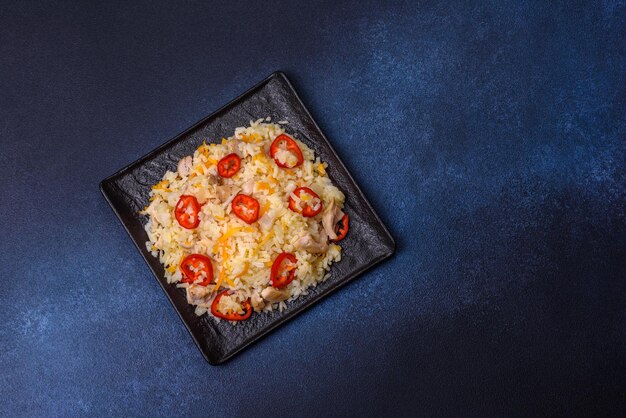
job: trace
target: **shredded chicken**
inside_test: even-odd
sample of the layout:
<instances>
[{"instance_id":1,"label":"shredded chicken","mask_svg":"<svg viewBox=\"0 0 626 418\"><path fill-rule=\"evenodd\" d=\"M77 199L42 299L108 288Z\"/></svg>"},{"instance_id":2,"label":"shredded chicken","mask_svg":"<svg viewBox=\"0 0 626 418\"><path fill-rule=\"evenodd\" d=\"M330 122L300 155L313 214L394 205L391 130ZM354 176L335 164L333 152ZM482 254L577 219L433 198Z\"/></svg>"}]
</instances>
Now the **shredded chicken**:
<instances>
[{"instance_id":1,"label":"shredded chicken","mask_svg":"<svg viewBox=\"0 0 626 418\"><path fill-rule=\"evenodd\" d=\"M340 208L336 204L333 199L330 204L325 211L322 216L322 223L325 231L328 237L332 240L338 239L335 231L335 225L343 218L344 214Z\"/></svg>"},{"instance_id":2,"label":"shredded chicken","mask_svg":"<svg viewBox=\"0 0 626 418\"><path fill-rule=\"evenodd\" d=\"M212 292L212 286L203 286L191 284L187 289L187 300L189 304L198 305L208 305L211 300Z\"/></svg>"},{"instance_id":3,"label":"shredded chicken","mask_svg":"<svg viewBox=\"0 0 626 418\"><path fill-rule=\"evenodd\" d=\"M296 241L294 245L296 249L300 249L308 251L315 254L325 253L328 248L328 244L325 239L322 241L317 241L311 233L307 232L299 238Z\"/></svg>"},{"instance_id":4,"label":"shredded chicken","mask_svg":"<svg viewBox=\"0 0 626 418\"><path fill-rule=\"evenodd\" d=\"M261 294L262 298L272 303L280 302L286 300L290 297L290 291L287 289L277 289L271 286L270 286L262 290Z\"/></svg>"},{"instance_id":5,"label":"shredded chicken","mask_svg":"<svg viewBox=\"0 0 626 418\"><path fill-rule=\"evenodd\" d=\"M249 195L250 195L253 193L255 182L253 178L242 185L242 193Z\"/></svg>"},{"instance_id":6,"label":"shredded chicken","mask_svg":"<svg viewBox=\"0 0 626 418\"><path fill-rule=\"evenodd\" d=\"M272 226L276 218L276 215L274 210L269 210L269 211L259 218L258 223L262 230L265 231L269 230Z\"/></svg>"},{"instance_id":7,"label":"shredded chicken","mask_svg":"<svg viewBox=\"0 0 626 418\"><path fill-rule=\"evenodd\" d=\"M253 308L256 312L260 312L265 306L265 301L262 296L258 293L254 293L251 297L251 303Z\"/></svg>"},{"instance_id":8,"label":"shredded chicken","mask_svg":"<svg viewBox=\"0 0 626 418\"><path fill-rule=\"evenodd\" d=\"M241 142L240 140L232 140L228 142L227 149L228 150L227 154L234 153L240 155L241 152L239 147Z\"/></svg>"},{"instance_id":9,"label":"shredded chicken","mask_svg":"<svg viewBox=\"0 0 626 418\"><path fill-rule=\"evenodd\" d=\"M216 195L218 199L221 203L227 203L228 201L233 199L240 190L240 188L236 186L228 184L227 184L216 187Z\"/></svg>"},{"instance_id":10,"label":"shredded chicken","mask_svg":"<svg viewBox=\"0 0 626 418\"><path fill-rule=\"evenodd\" d=\"M171 210L167 204L158 200L154 200L148 207L145 211L145 213L162 225L167 226L171 223Z\"/></svg>"},{"instance_id":11,"label":"shredded chicken","mask_svg":"<svg viewBox=\"0 0 626 418\"><path fill-rule=\"evenodd\" d=\"M208 181L209 184L214 185L221 186L223 183L223 178L215 174L211 173L209 173L207 177Z\"/></svg>"},{"instance_id":12,"label":"shredded chicken","mask_svg":"<svg viewBox=\"0 0 626 418\"><path fill-rule=\"evenodd\" d=\"M193 163L193 158L190 156L188 156L183 158L178 162L177 169L178 172L181 177L185 177L188 176L191 170Z\"/></svg>"},{"instance_id":13,"label":"shredded chicken","mask_svg":"<svg viewBox=\"0 0 626 418\"><path fill-rule=\"evenodd\" d=\"M215 204L220 204L221 202L214 194L210 188L206 188L198 189L192 187L192 183L189 183L186 190L185 189L185 194L191 194L195 196L200 204L203 205L208 202ZM223 179L215 174L210 173L206 175L209 185L214 185L216 189L223 184Z\"/></svg>"}]
</instances>

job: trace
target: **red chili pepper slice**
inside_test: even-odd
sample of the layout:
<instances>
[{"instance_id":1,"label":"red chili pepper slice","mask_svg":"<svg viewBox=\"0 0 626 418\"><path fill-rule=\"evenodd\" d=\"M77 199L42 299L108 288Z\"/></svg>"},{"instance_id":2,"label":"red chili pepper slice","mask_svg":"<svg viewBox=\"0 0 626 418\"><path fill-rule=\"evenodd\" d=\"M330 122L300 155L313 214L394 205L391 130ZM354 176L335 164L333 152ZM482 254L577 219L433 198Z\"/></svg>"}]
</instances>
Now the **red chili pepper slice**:
<instances>
[{"instance_id":1,"label":"red chili pepper slice","mask_svg":"<svg viewBox=\"0 0 626 418\"><path fill-rule=\"evenodd\" d=\"M284 252L279 254L273 263L271 270L270 279L271 285L275 288L283 288L293 281L295 277L297 260L294 254Z\"/></svg>"},{"instance_id":2,"label":"red chili pepper slice","mask_svg":"<svg viewBox=\"0 0 626 418\"><path fill-rule=\"evenodd\" d=\"M337 236L336 240L331 240L335 242L340 241L345 238L349 229L349 217L346 213L337 223L334 228L334 231Z\"/></svg>"},{"instance_id":3,"label":"red chili pepper slice","mask_svg":"<svg viewBox=\"0 0 626 418\"><path fill-rule=\"evenodd\" d=\"M302 194L309 195L312 197L307 201L300 200L300 205L301 209L297 207L295 199L290 195L289 200L289 208L293 211L301 214L305 217L312 217L316 215L321 212L323 208L323 204L320 198L314 191L307 187L301 187L294 190L293 194L295 194L298 198L302 199ZM315 203L311 202L315 201Z\"/></svg>"},{"instance_id":4,"label":"red chili pepper slice","mask_svg":"<svg viewBox=\"0 0 626 418\"><path fill-rule=\"evenodd\" d=\"M217 308L220 300L224 295L232 293L230 290L226 290L219 293L214 299L211 305L211 313L215 316L224 319L232 321L240 321L248 319L251 315L252 311L251 303L249 298L242 303L242 307L245 313L241 314L236 312L228 312L224 313L220 312Z\"/></svg>"},{"instance_id":5,"label":"red chili pepper slice","mask_svg":"<svg viewBox=\"0 0 626 418\"><path fill-rule=\"evenodd\" d=\"M302 153L299 146L292 138L285 134L281 134L273 141L270 147L270 155L275 161L278 166L282 168L293 168L298 166L302 164L304 160ZM296 156L297 160L296 164L290 166L283 162L279 161L276 155L280 150L286 150L290 152Z\"/></svg>"},{"instance_id":6,"label":"red chili pepper slice","mask_svg":"<svg viewBox=\"0 0 626 418\"><path fill-rule=\"evenodd\" d=\"M175 207L175 216L179 224L186 229L195 229L200 223L199 215L201 208L201 206L195 197L190 195L182 195L177 203Z\"/></svg>"},{"instance_id":7,"label":"red chili pepper slice","mask_svg":"<svg viewBox=\"0 0 626 418\"><path fill-rule=\"evenodd\" d=\"M211 259L206 256L199 254L191 254L183 259L180 265L180 269L183 274L182 282L191 284L196 282L199 279L203 279L203 281L195 284L206 286L212 283L214 277Z\"/></svg>"},{"instance_id":8,"label":"red chili pepper slice","mask_svg":"<svg viewBox=\"0 0 626 418\"><path fill-rule=\"evenodd\" d=\"M232 209L236 216L237 216L245 222L251 224L257 220L259 216L259 210L260 206L258 201L254 198L250 196L243 194L239 194L232 200Z\"/></svg>"},{"instance_id":9,"label":"red chili pepper slice","mask_svg":"<svg viewBox=\"0 0 626 418\"><path fill-rule=\"evenodd\" d=\"M229 178L235 175L240 168L241 164L241 158L235 153L231 153L220 160L217 165L217 169L220 176L225 178Z\"/></svg>"}]
</instances>

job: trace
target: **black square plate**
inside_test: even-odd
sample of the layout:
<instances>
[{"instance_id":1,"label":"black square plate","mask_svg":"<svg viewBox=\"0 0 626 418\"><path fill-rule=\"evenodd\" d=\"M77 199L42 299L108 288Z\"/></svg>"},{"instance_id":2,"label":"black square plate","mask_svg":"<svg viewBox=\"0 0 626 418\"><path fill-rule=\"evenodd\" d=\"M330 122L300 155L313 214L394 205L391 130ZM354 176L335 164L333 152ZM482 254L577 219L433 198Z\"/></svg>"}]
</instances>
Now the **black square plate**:
<instances>
[{"instance_id":1,"label":"black square plate","mask_svg":"<svg viewBox=\"0 0 626 418\"><path fill-rule=\"evenodd\" d=\"M393 239L343 164L283 73L277 72L214 113L138 160L101 182L101 191L133 240L203 354L210 364L217 364L223 362L248 345L371 267L393 254L395 247ZM328 175L346 196L345 210L350 216L350 232L342 242L342 260L332 265L329 279L288 304L288 308L281 313L276 310L270 313L253 315L248 320L234 326L226 321L216 322L206 315L199 317L195 315L193 306L187 304L184 290L166 283L163 265L146 250L145 242L149 239L142 225L147 221L138 212L149 203L149 194L152 185L160 181L166 170L175 171L179 159L192 153L205 139L208 143L232 135L236 127L248 125L249 121L271 116L273 122L287 120L286 131L308 145L324 161L329 164Z\"/></svg>"}]
</instances>

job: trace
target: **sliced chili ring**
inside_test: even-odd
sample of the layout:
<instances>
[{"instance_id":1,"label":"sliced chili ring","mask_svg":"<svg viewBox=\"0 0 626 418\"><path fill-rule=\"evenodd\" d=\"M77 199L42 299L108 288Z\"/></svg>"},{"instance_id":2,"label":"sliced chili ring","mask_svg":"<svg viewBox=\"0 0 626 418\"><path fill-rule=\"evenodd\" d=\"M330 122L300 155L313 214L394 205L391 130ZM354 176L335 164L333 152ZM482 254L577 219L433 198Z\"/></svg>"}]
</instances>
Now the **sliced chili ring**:
<instances>
[{"instance_id":1,"label":"sliced chili ring","mask_svg":"<svg viewBox=\"0 0 626 418\"><path fill-rule=\"evenodd\" d=\"M217 294L213 301L211 305L211 313L215 316L224 319L232 321L242 321L247 319L251 316L252 310L251 303L249 298L241 303L244 313L242 314L235 312L229 312L223 313L218 310L219 301L224 295L233 293L229 290L225 290Z\"/></svg>"},{"instance_id":2,"label":"sliced chili ring","mask_svg":"<svg viewBox=\"0 0 626 418\"><path fill-rule=\"evenodd\" d=\"M282 168L293 168L302 164L304 160L303 155L297 143L292 138L285 134L281 134L275 138L270 147L270 155L275 161L278 166ZM289 165L287 163L284 159L280 160L280 151L286 151L294 155L297 160L295 164Z\"/></svg>"},{"instance_id":3,"label":"sliced chili ring","mask_svg":"<svg viewBox=\"0 0 626 418\"><path fill-rule=\"evenodd\" d=\"M234 213L238 217L246 223L251 224L258 220L260 206L258 201L254 198L250 196L239 193L233 200L231 206Z\"/></svg>"},{"instance_id":4,"label":"sliced chili ring","mask_svg":"<svg viewBox=\"0 0 626 418\"><path fill-rule=\"evenodd\" d=\"M201 208L201 206L195 197L190 195L182 195L177 203L175 207L175 216L178 222L183 228L190 229L196 228L200 222L199 215Z\"/></svg>"},{"instance_id":5,"label":"sliced chili ring","mask_svg":"<svg viewBox=\"0 0 626 418\"><path fill-rule=\"evenodd\" d=\"M297 260L294 254L283 252L277 256L273 263L271 270L270 279L271 285L275 288L284 288L295 279L296 267Z\"/></svg>"},{"instance_id":6,"label":"sliced chili ring","mask_svg":"<svg viewBox=\"0 0 626 418\"><path fill-rule=\"evenodd\" d=\"M323 204L320 198L314 191L307 187L301 187L293 190L293 195L297 196L300 200L300 208L298 205L292 195L290 195L289 200L289 208L293 211L301 214L306 217L312 217L316 215L321 212L323 208ZM310 196L306 202L302 198L303 194ZM308 204L308 200L313 200L316 204Z\"/></svg>"},{"instance_id":7,"label":"sliced chili ring","mask_svg":"<svg viewBox=\"0 0 626 418\"><path fill-rule=\"evenodd\" d=\"M344 239L348 232L349 228L349 216L345 213L342 218L338 221L334 227L334 231L337 236L337 238L333 240L332 241L336 242L341 240Z\"/></svg>"},{"instance_id":8,"label":"sliced chili ring","mask_svg":"<svg viewBox=\"0 0 626 418\"><path fill-rule=\"evenodd\" d=\"M222 177L229 178L233 176L237 173L240 168L241 164L241 158L235 153L231 153L220 160L217 165L218 174Z\"/></svg>"},{"instance_id":9,"label":"sliced chili ring","mask_svg":"<svg viewBox=\"0 0 626 418\"><path fill-rule=\"evenodd\" d=\"M180 265L180 269L183 275L182 282L192 284L194 283L203 286L207 286L212 282L214 277L213 272L212 262L209 257L199 254L191 254L183 259ZM201 283L195 283L198 279L202 279Z\"/></svg>"}]
</instances>

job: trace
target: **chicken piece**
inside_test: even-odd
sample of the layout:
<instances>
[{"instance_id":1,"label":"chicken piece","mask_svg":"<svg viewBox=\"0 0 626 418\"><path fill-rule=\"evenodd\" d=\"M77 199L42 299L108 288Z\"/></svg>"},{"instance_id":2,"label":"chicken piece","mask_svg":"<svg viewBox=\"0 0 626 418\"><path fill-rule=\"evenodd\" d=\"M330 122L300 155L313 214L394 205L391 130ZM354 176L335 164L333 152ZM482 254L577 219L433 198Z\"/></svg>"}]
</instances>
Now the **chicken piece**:
<instances>
[{"instance_id":1,"label":"chicken piece","mask_svg":"<svg viewBox=\"0 0 626 418\"><path fill-rule=\"evenodd\" d=\"M325 239L322 241L317 241L310 232L308 232L303 235L297 239L294 245L296 249L305 250L312 253L317 254L325 253L328 248L328 244Z\"/></svg>"},{"instance_id":2,"label":"chicken piece","mask_svg":"<svg viewBox=\"0 0 626 418\"><path fill-rule=\"evenodd\" d=\"M240 188L236 186L228 184L223 185L216 187L216 195L220 203L226 203L234 198L236 194L240 191Z\"/></svg>"},{"instance_id":3,"label":"chicken piece","mask_svg":"<svg viewBox=\"0 0 626 418\"><path fill-rule=\"evenodd\" d=\"M341 220L344 215L343 211L339 207L333 199L322 216L322 223L325 231L328 237L332 240L338 239L335 231L335 225Z\"/></svg>"},{"instance_id":4,"label":"chicken piece","mask_svg":"<svg viewBox=\"0 0 626 418\"><path fill-rule=\"evenodd\" d=\"M290 291L287 289L277 289L271 286L270 286L262 290L261 294L262 298L272 303L280 302L286 300L290 297Z\"/></svg>"},{"instance_id":5,"label":"chicken piece","mask_svg":"<svg viewBox=\"0 0 626 418\"><path fill-rule=\"evenodd\" d=\"M183 158L179 161L177 166L177 170L180 176L183 177L188 176L191 170L193 163L193 158L190 156L188 156Z\"/></svg>"},{"instance_id":6,"label":"chicken piece","mask_svg":"<svg viewBox=\"0 0 626 418\"><path fill-rule=\"evenodd\" d=\"M246 194L247 195L251 195L253 192L255 183L256 182L252 179L242 185L242 193Z\"/></svg>"},{"instance_id":7,"label":"chicken piece","mask_svg":"<svg viewBox=\"0 0 626 418\"><path fill-rule=\"evenodd\" d=\"M209 173L207 177L208 179L208 183L212 185L214 185L221 186L223 183L223 178L220 176L210 173Z\"/></svg>"},{"instance_id":8,"label":"chicken piece","mask_svg":"<svg viewBox=\"0 0 626 418\"><path fill-rule=\"evenodd\" d=\"M276 211L275 209L271 209L266 212L259 218L258 223L262 230L264 231L268 231L272 226L273 225L276 218Z\"/></svg>"},{"instance_id":9,"label":"chicken piece","mask_svg":"<svg viewBox=\"0 0 626 418\"><path fill-rule=\"evenodd\" d=\"M233 139L233 140L228 141L227 148L228 152L226 153L229 154L234 153L239 155L241 157L240 153L241 155L240 146L241 142L242 141Z\"/></svg>"},{"instance_id":10,"label":"chicken piece","mask_svg":"<svg viewBox=\"0 0 626 418\"><path fill-rule=\"evenodd\" d=\"M152 202L146 209L144 213L149 215L158 223L164 226L169 226L172 220L171 217L171 211L169 207L166 203L161 201L157 199Z\"/></svg>"},{"instance_id":11,"label":"chicken piece","mask_svg":"<svg viewBox=\"0 0 626 418\"><path fill-rule=\"evenodd\" d=\"M203 286L191 284L187 289L187 303L194 305L207 305L210 303L213 291L211 286Z\"/></svg>"},{"instance_id":12,"label":"chicken piece","mask_svg":"<svg viewBox=\"0 0 626 418\"><path fill-rule=\"evenodd\" d=\"M254 293L251 297L251 302L253 309L257 312L258 312L262 311L265 306L265 301L261 295L257 293Z\"/></svg>"},{"instance_id":13,"label":"chicken piece","mask_svg":"<svg viewBox=\"0 0 626 418\"><path fill-rule=\"evenodd\" d=\"M214 194L211 188L194 188L191 182L190 182L185 190L185 194L191 194L195 196L200 204L203 205L209 202L215 204L220 204L221 202ZM209 185L213 185L216 189L223 184L223 179L216 175L209 173L207 176L207 178Z\"/></svg>"}]
</instances>

